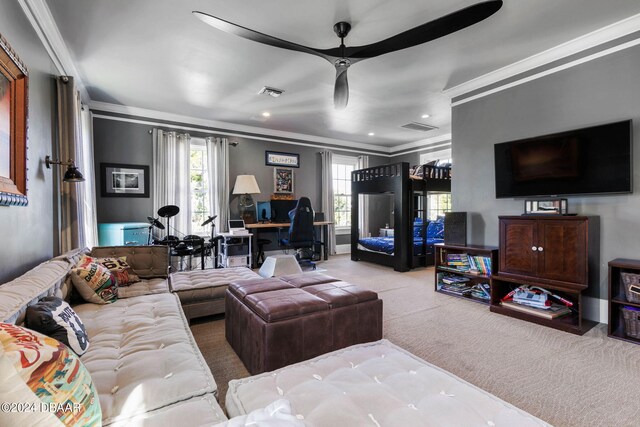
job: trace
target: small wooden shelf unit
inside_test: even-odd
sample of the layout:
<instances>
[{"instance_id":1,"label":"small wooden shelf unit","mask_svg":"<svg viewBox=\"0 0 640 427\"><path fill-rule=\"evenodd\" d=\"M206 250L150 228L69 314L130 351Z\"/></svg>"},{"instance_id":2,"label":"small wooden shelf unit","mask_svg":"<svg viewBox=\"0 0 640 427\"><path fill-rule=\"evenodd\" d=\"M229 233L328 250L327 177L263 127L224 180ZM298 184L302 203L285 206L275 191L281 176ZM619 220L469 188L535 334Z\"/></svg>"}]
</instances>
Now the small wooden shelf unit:
<instances>
[{"instance_id":1,"label":"small wooden shelf unit","mask_svg":"<svg viewBox=\"0 0 640 427\"><path fill-rule=\"evenodd\" d=\"M636 274L640 274L640 260L622 259L618 258L613 260L608 263L608 286L609 284L608 305L608 336L614 338L638 344L640 344L640 339L634 338L625 334L625 323L621 308L625 306L640 308L640 303L629 302L626 297L621 278L620 273L624 272Z\"/></svg>"},{"instance_id":2,"label":"small wooden shelf unit","mask_svg":"<svg viewBox=\"0 0 640 427\"><path fill-rule=\"evenodd\" d=\"M472 295L461 295L442 289L442 283L441 279L442 275L464 277L470 279L464 284L469 288L479 283L485 283L490 284L491 277L490 275L467 272L451 267L447 266L447 254L466 254L472 256L479 256L489 258L492 272L498 265L498 249L492 246L470 245L466 246L441 244L435 244L435 291L456 297L467 299L489 305L490 299L483 299L475 297Z\"/></svg>"}]
</instances>

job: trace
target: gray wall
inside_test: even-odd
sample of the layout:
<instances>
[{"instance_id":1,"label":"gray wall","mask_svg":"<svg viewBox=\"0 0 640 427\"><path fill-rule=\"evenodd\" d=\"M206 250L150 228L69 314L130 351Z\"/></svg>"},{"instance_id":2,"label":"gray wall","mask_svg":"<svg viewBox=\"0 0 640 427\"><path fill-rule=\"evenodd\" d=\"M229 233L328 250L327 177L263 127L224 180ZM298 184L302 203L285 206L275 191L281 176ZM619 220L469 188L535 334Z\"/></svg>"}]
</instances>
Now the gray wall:
<instances>
[{"instance_id":1,"label":"gray wall","mask_svg":"<svg viewBox=\"0 0 640 427\"><path fill-rule=\"evenodd\" d=\"M309 197L315 210L321 211L321 171L320 148L237 137L230 137L231 141L239 142L237 146L229 148L230 187L232 191L237 174L250 174L256 177L261 193L253 196L254 201L268 200L274 191L273 182L273 167L265 165L265 150L300 154L300 168L294 168L294 194L296 198L303 196ZM148 132L154 126L101 118L93 118L95 156L95 169L98 176L101 163L118 163L148 165L153 175L152 156L152 135ZM152 197L144 198L100 197L101 177L97 176L97 190L98 222L146 221L146 217L154 214ZM230 211L232 217L237 217L239 196L231 194L230 199ZM389 157L370 155L370 162L372 166L389 163ZM277 233L261 232L261 237L270 238L274 242L266 249L274 249L276 245ZM350 243L350 235L338 236L337 244ZM357 156L357 153L332 150L337 154ZM372 216L379 207L375 205L370 208Z\"/></svg>"},{"instance_id":2,"label":"gray wall","mask_svg":"<svg viewBox=\"0 0 640 427\"><path fill-rule=\"evenodd\" d=\"M466 103L453 108L453 159L455 167L452 184L454 210L472 212L468 236L470 243L498 245L498 215L518 214L523 213L523 199L495 199L493 145L500 142L546 134L626 119L634 119L634 164L638 165L638 139L640 135L640 48L638 46ZM578 214L600 216L600 274L599 283L592 284L587 294L604 299L607 297L607 262L617 257L640 258L640 239L638 233L640 226L640 195L638 191L638 167L634 173L635 194L627 195L606 195L582 197L568 197L569 211Z\"/></svg>"},{"instance_id":3,"label":"gray wall","mask_svg":"<svg viewBox=\"0 0 640 427\"><path fill-rule=\"evenodd\" d=\"M53 118L54 90L52 75L56 74L55 69L48 55L16 1L3 1L0 15L0 32L7 40L28 68L29 76L28 162L28 195L29 205L25 207L10 207L0 206L0 233L3 237L0 253L0 283L13 279L39 263L53 256L54 252L54 244L53 179L52 171L45 168L44 163L45 156L52 153Z\"/></svg>"},{"instance_id":4,"label":"gray wall","mask_svg":"<svg viewBox=\"0 0 640 427\"><path fill-rule=\"evenodd\" d=\"M95 118L93 122L94 144L94 159L96 175L97 209L97 223L122 222L146 222L146 216L154 216L152 198L124 197L101 197L101 183L100 163L117 163L149 166L151 175L149 181L152 189L152 176L153 172L152 159L153 155L152 136L149 132L151 126L127 122Z\"/></svg>"}]
</instances>

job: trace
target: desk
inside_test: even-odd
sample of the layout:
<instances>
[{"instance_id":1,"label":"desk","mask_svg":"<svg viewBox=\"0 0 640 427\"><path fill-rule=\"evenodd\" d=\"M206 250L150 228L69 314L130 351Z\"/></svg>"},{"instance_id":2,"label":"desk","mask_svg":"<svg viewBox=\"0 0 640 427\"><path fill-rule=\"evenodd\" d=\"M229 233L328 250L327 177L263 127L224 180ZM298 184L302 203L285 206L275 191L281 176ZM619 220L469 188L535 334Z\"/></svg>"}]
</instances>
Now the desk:
<instances>
[{"instance_id":1,"label":"desk","mask_svg":"<svg viewBox=\"0 0 640 427\"><path fill-rule=\"evenodd\" d=\"M245 228L249 230L253 230L253 247L257 249L257 242L259 230L289 228L290 226L290 222L285 223L263 223L245 224ZM324 247L323 252L323 259L328 260L328 226L334 223L330 221L315 221L313 225L322 227L322 242ZM256 268L255 261L256 263L256 256L253 257L253 267Z\"/></svg>"}]
</instances>

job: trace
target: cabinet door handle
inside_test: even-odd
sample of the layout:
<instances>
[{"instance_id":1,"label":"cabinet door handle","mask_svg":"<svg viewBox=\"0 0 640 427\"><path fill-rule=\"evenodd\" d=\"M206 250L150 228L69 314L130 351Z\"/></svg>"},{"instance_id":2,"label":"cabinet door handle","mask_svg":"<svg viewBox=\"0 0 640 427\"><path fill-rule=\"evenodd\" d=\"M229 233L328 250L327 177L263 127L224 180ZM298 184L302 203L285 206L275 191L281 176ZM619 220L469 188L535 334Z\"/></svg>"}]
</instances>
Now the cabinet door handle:
<instances>
[{"instance_id":1,"label":"cabinet door handle","mask_svg":"<svg viewBox=\"0 0 640 427\"><path fill-rule=\"evenodd\" d=\"M539 252L542 252L544 250L543 247L539 247L537 248Z\"/></svg>"},{"instance_id":2,"label":"cabinet door handle","mask_svg":"<svg viewBox=\"0 0 640 427\"><path fill-rule=\"evenodd\" d=\"M535 246L532 246L532 251L536 251L539 249Z\"/></svg>"}]
</instances>

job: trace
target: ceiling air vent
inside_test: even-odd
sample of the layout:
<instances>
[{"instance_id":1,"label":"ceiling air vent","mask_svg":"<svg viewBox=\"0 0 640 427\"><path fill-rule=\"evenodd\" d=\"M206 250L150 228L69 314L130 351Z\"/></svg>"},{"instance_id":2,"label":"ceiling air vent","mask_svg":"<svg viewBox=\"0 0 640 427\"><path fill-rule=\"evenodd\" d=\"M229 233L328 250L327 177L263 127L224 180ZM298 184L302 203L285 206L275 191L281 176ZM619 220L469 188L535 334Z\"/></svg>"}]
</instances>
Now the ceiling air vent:
<instances>
[{"instance_id":1,"label":"ceiling air vent","mask_svg":"<svg viewBox=\"0 0 640 427\"><path fill-rule=\"evenodd\" d=\"M415 122L410 122L410 123L400 126L403 128L423 132L431 131L432 130L438 129L437 127L428 125L423 123Z\"/></svg>"},{"instance_id":2,"label":"ceiling air vent","mask_svg":"<svg viewBox=\"0 0 640 427\"><path fill-rule=\"evenodd\" d=\"M257 93L259 94L263 94L268 95L275 98L279 97L284 91L284 90L266 86L265 86Z\"/></svg>"}]
</instances>

